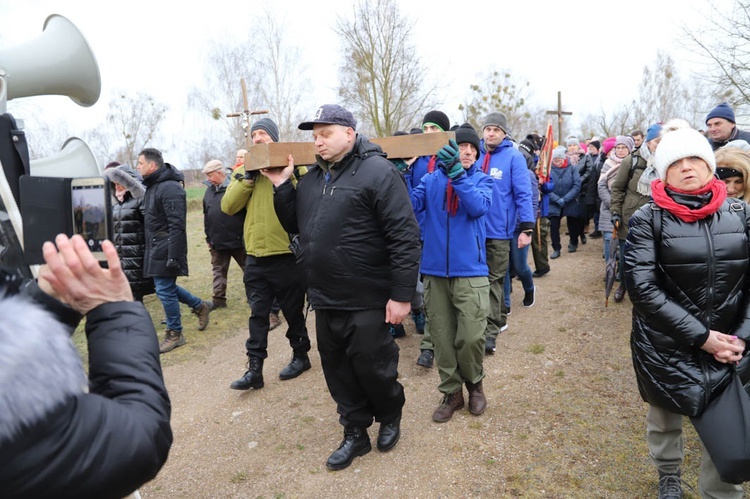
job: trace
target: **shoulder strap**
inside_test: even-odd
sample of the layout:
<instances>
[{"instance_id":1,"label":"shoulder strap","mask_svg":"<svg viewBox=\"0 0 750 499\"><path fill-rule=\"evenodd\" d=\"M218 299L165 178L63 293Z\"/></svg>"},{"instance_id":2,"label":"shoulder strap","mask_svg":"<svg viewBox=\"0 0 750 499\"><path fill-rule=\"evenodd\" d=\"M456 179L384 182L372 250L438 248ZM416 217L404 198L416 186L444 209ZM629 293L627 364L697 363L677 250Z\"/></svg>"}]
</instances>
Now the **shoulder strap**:
<instances>
[{"instance_id":1,"label":"shoulder strap","mask_svg":"<svg viewBox=\"0 0 750 499\"><path fill-rule=\"evenodd\" d=\"M662 210L653 202L650 203L651 207L653 216L654 240L656 245L657 251L660 246L661 239L662 235Z\"/></svg>"}]
</instances>

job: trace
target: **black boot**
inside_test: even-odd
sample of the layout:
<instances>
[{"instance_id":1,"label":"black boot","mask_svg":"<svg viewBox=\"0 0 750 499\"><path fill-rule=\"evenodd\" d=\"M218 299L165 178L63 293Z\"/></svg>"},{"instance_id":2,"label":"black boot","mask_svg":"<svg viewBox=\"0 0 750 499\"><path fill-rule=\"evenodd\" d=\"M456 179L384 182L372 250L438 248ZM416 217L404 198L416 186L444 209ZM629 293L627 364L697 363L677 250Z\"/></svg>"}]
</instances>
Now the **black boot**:
<instances>
[{"instance_id":1,"label":"black boot","mask_svg":"<svg viewBox=\"0 0 750 499\"><path fill-rule=\"evenodd\" d=\"M346 427L344 430L344 437L338 449L331 454L327 461L326 466L332 470L341 470L350 466L354 458L359 456L363 456L371 451L371 445L368 433L366 428L358 427Z\"/></svg>"},{"instance_id":2,"label":"black boot","mask_svg":"<svg viewBox=\"0 0 750 499\"><path fill-rule=\"evenodd\" d=\"M294 354L289 364L280 372L279 376L281 380L286 380L295 378L312 367L307 353L303 353L301 354Z\"/></svg>"},{"instance_id":3,"label":"black boot","mask_svg":"<svg viewBox=\"0 0 750 499\"><path fill-rule=\"evenodd\" d=\"M231 383L230 388L237 390L247 390L251 388L258 389L263 388L264 384L262 372L264 359L252 356L249 356L248 365L248 369L241 378Z\"/></svg>"}]
</instances>

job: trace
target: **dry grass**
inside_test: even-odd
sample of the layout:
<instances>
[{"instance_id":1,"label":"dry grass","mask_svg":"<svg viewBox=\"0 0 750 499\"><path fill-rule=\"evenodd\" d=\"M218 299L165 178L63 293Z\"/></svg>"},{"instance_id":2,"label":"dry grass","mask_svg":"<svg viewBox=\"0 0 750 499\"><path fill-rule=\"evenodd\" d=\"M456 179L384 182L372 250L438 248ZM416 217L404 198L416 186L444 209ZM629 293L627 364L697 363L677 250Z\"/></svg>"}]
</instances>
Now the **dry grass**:
<instances>
[{"instance_id":1,"label":"dry grass","mask_svg":"<svg viewBox=\"0 0 750 499\"><path fill-rule=\"evenodd\" d=\"M248 312L238 267L230 270L229 308L212 313L209 329L198 333L194 319L183 306L187 345L161 357L173 406L174 443L169 460L157 478L140 489L144 498L203 497L320 497L417 498L426 497L627 498L656 497L657 474L649 460L645 440L645 405L638 395L629 353L629 301L604 307L602 240L594 240L552 262L552 272L537 282L537 305L528 309L521 307L522 293L515 292L508 330L499 336L497 354L485 358L485 389L489 404L484 416L474 417L462 410L447 424L434 424L430 415L440 400L437 372L416 366L420 339L409 320L401 346L400 378L407 395L400 445L386 455L374 450L342 472L328 472L323 463L342 438L334 405L324 383L314 339L314 312L307 320L313 343L313 369L295 380L281 382L276 375L292 354L284 337L284 326L270 334L265 389L238 393L227 388L243 371ZM211 296L209 255L203 243L201 213L193 209L188 215L191 276L177 281L201 297ZM696 487L700 448L695 433L686 422L686 459L682 476ZM154 295L145 300L159 331L163 312ZM369 432L375 437L377 424Z\"/></svg>"}]
</instances>

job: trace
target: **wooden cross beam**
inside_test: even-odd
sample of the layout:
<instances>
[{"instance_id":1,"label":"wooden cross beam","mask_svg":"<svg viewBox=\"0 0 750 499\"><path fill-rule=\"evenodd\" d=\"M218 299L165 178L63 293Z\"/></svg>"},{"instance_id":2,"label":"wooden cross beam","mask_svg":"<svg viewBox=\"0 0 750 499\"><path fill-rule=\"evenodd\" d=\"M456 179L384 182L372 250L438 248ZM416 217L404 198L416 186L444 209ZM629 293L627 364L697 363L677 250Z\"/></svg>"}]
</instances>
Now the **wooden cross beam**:
<instances>
[{"instance_id":1,"label":"wooden cross beam","mask_svg":"<svg viewBox=\"0 0 750 499\"><path fill-rule=\"evenodd\" d=\"M226 116L231 118L240 117L242 118L242 125L246 142L246 148L250 148L252 141L250 131L250 116L255 115L266 114L270 111L266 110L255 110L251 111L249 108L246 83L243 77L240 81L241 85L244 108L242 112L238 112L226 114Z\"/></svg>"},{"instance_id":2,"label":"wooden cross beam","mask_svg":"<svg viewBox=\"0 0 750 499\"><path fill-rule=\"evenodd\" d=\"M250 171L266 168L283 167L288 164L288 154L293 155L295 165L310 165L316 162L316 150L313 142L273 142L251 145L245 157L245 170ZM372 142L378 144L386 154L388 158L409 158L436 154L451 139L455 139L455 132L441 132L434 133L393 136L371 139Z\"/></svg>"},{"instance_id":3,"label":"wooden cross beam","mask_svg":"<svg viewBox=\"0 0 750 499\"><path fill-rule=\"evenodd\" d=\"M552 114L557 115L558 127L558 145L562 145L562 131L563 115L572 115L572 112L562 111L561 97L561 93L559 90L557 94L558 96L558 101L557 110L550 111L546 111L546 114Z\"/></svg>"}]
</instances>

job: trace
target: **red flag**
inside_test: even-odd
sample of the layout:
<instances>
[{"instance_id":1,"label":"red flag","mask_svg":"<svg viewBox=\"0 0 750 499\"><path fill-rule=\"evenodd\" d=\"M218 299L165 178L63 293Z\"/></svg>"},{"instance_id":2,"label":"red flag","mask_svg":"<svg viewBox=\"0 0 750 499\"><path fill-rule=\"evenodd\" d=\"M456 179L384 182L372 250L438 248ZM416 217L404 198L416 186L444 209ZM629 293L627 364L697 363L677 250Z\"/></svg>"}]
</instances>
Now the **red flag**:
<instances>
[{"instance_id":1,"label":"red flag","mask_svg":"<svg viewBox=\"0 0 750 499\"><path fill-rule=\"evenodd\" d=\"M552 157L552 153L554 148L554 134L551 122L548 122L547 130L543 144L541 148L539 160L537 164L537 175L546 182L549 178Z\"/></svg>"}]
</instances>

